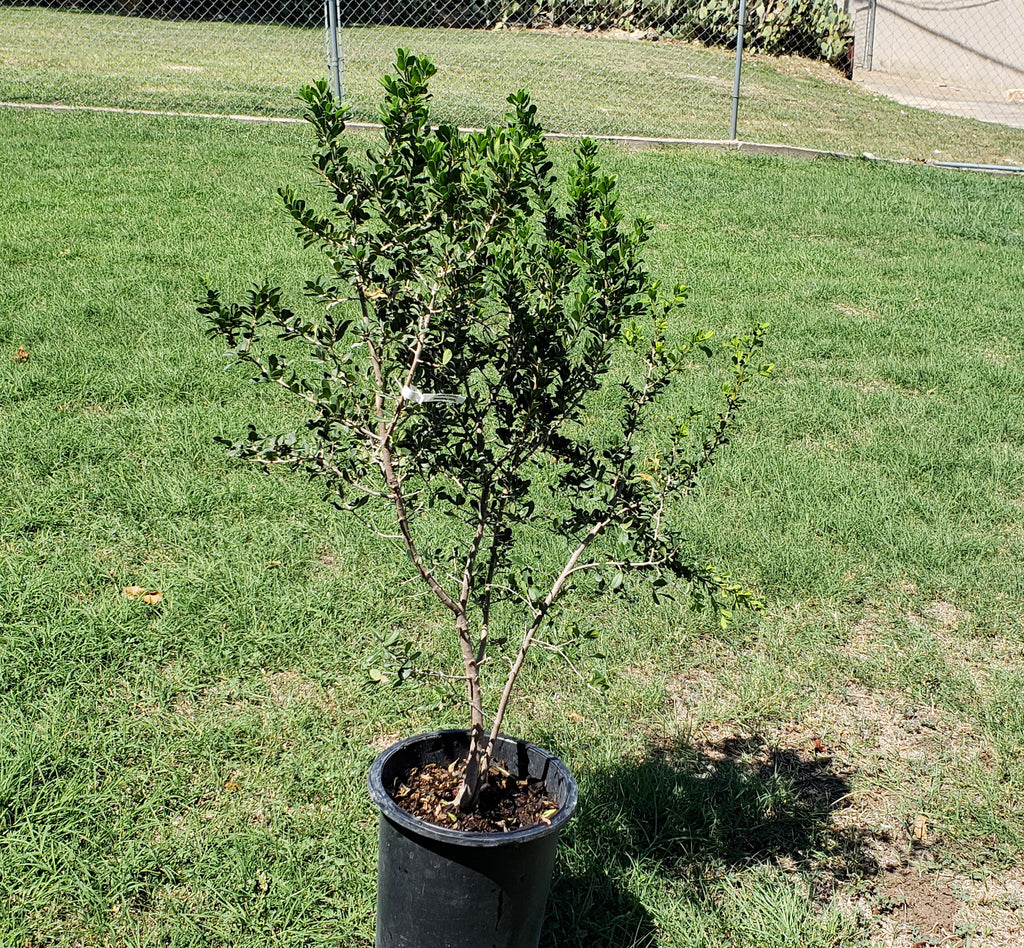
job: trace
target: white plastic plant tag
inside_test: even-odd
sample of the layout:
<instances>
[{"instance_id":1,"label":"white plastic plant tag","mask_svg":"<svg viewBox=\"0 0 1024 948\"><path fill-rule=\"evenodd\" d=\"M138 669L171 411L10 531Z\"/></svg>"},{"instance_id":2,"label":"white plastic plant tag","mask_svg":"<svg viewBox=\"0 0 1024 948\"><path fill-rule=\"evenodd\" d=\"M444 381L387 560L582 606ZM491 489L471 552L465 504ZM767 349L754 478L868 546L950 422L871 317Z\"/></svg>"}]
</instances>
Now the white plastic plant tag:
<instances>
[{"instance_id":1,"label":"white plastic plant tag","mask_svg":"<svg viewBox=\"0 0 1024 948\"><path fill-rule=\"evenodd\" d=\"M416 404L420 404L432 402L442 404L461 405L467 399L464 395L441 393L424 393L414 386L409 385L401 387L401 394L406 400Z\"/></svg>"}]
</instances>

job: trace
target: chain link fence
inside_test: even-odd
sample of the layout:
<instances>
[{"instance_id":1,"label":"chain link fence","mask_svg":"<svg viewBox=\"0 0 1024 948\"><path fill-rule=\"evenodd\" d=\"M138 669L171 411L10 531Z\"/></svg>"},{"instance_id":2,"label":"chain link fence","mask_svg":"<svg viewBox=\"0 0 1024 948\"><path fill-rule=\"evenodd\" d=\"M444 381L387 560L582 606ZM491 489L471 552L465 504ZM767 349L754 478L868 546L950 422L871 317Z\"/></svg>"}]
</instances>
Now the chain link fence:
<instances>
[{"instance_id":1,"label":"chain link fence","mask_svg":"<svg viewBox=\"0 0 1024 948\"><path fill-rule=\"evenodd\" d=\"M868 87L908 106L1024 128L1024 3L1019 0L853 0L848 5L855 30L855 73Z\"/></svg>"},{"instance_id":2,"label":"chain link fence","mask_svg":"<svg viewBox=\"0 0 1024 948\"><path fill-rule=\"evenodd\" d=\"M432 57L440 69L433 85L436 119L477 127L502 119L508 92L528 87L547 130L561 133L696 140L741 140L894 157L982 160L1024 166L1024 2L1020 0L530 0L149 0L48 0L38 5L0 4L0 102L111 107L193 113L287 116L298 114L297 88L328 74L351 103L356 120L374 121L380 78L400 45Z\"/></svg>"}]
</instances>

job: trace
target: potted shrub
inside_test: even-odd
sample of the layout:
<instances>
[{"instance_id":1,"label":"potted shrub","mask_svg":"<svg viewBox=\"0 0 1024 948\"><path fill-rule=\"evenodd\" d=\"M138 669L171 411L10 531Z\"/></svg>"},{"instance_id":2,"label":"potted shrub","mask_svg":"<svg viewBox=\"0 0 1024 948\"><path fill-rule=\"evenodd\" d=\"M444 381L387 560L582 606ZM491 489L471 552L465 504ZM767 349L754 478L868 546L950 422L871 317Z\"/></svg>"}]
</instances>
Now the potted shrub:
<instances>
[{"instance_id":1,"label":"potted shrub","mask_svg":"<svg viewBox=\"0 0 1024 948\"><path fill-rule=\"evenodd\" d=\"M725 614L752 594L693 560L677 523L677 505L729 439L748 378L769 371L757 363L765 325L731 341L720 406L714 413L668 414L661 406L712 354L705 329L682 329L683 286L665 296L642 264L647 225L623 221L614 181L598 169L594 142L580 141L561 196L534 107L525 91L512 96L506 125L469 133L429 123L430 61L399 50L394 74L384 77L383 141L358 161L345 143L346 109L333 100L325 82L303 90L307 118L317 133L312 165L327 193L323 211L284 188L280 193L302 241L326 257L326 275L305 285L314 317L289 310L275 285L257 286L240 302L227 302L211 287L200 307L236 361L305 404L306 417L299 432L266 435L253 428L230 451L264 465L283 465L323 479L339 509L388 515L415 574L448 612L462 662L455 674L465 695L466 729L417 736L383 752L370 771L371 794L382 811L377 945L536 946L558 834L576 804L575 784L563 765L538 747L503 736L502 723L530 650L542 645L564 653L585 634L559 625L558 610L569 590L621 592L628 573L647 572L655 597L682 589Z\"/></svg>"}]
</instances>

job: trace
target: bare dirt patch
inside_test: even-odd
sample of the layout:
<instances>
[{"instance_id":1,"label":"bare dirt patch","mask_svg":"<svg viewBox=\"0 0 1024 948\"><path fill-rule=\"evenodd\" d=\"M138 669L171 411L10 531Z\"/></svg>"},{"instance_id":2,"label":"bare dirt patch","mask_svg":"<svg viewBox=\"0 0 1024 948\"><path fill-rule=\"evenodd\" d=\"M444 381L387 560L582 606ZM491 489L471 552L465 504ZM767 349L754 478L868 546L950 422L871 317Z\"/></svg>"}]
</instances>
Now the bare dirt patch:
<instances>
[{"instance_id":1,"label":"bare dirt patch","mask_svg":"<svg viewBox=\"0 0 1024 948\"><path fill-rule=\"evenodd\" d=\"M1000 764L1000 754L976 723L947 709L925 704L905 692L852 682L821 697L797 720L772 722L753 733L730 721L713 718L715 706L728 707L727 680L736 660L715 673L699 667L678 675L668 688L673 712L695 753L710 769L740 759L753 774L785 773L820 825L816 844L797 857L795 866L784 854L775 859L782 869L798 868L812 875L814 896L822 903L846 908L870 934L870 943L879 948L1021 948L1024 944L1024 871L988 869L983 848L975 861L949 833L944 794L963 794L964 805L970 806L971 784L960 785L966 772L993 775ZM966 609L938 598L915 609L871 610L854 623L843 651L852 657L875 660L891 649L894 623L925 632L946 650L956 667L976 671L999 643L960 634L974 619ZM1014 649L995 649L1003 658Z\"/></svg>"},{"instance_id":2,"label":"bare dirt patch","mask_svg":"<svg viewBox=\"0 0 1024 948\"><path fill-rule=\"evenodd\" d=\"M668 683L668 694L673 706L674 715L680 720L691 722L695 719L699 720L703 710L714 706L724 690L724 686L719 673L714 673L704 668L695 667L677 675Z\"/></svg>"},{"instance_id":3,"label":"bare dirt patch","mask_svg":"<svg viewBox=\"0 0 1024 948\"><path fill-rule=\"evenodd\" d=\"M942 629L957 629L971 618L971 614L951 603L943 600L936 600L925 605L922 612Z\"/></svg>"},{"instance_id":4,"label":"bare dirt patch","mask_svg":"<svg viewBox=\"0 0 1024 948\"><path fill-rule=\"evenodd\" d=\"M948 871L925 872L910 867L884 874L872 887L875 937L874 943L885 948L923 948L940 945L962 948L1017 948L1024 943L1024 917L1020 911L1024 901L1024 885L1019 872L976 878Z\"/></svg>"},{"instance_id":5,"label":"bare dirt patch","mask_svg":"<svg viewBox=\"0 0 1024 948\"><path fill-rule=\"evenodd\" d=\"M981 354L983 359L990 364L1002 368L1013 364L1017 356L1011 352L1008 346L1000 348L993 347L983 350ZM1009 341L1004 339L1004 343Z\"/></svg>"},{"instance_id":6,"label":"bare dirt patch","mask_svg":"<svg viewBox=\"0 0 1024 948\"><path fill-rule=\"evenodd\" d=\"M339 708L334 686L325 686L301 675L298 671L289 669L275 672L264 670L260 671L260 680L270 704L279 707L289 707L295 705L309 705L326 712L333 712Z\"/></svg>"},{"instance_id":7,"label":"bare dirt patch","mask_svg":"<svg viewBox=\"0 0 1024 948\"><path fill-rule=\"evenodd\" d=\"M871 321L876 321L881 318L880 314L874 309L868 306L855 306L848 304L836 303L835 307L838 311L851 318L856 320Z\"/></svg>"},{"instance_id":8,"label":"bare dirt patch","mask_svg":"<svg viewBox=\"0 0 1024 948\"><path fill-rule=\"evenodd\" d=\"M744 57L747 61L764 66L784 75L799 79L812 79L836 85L841 85L853 90L857 90L856 86L846 78L843 72L827 63L795 56L771 56L761 53L751 53L744 51Z\"/></svg>"},{"instance_id":9,"label":"bare dirt patch","mask_svg":"<svg viewBox=\"0 0 1024 948\"><path fill-rule=\"evenodd\" d=\"M210 685L191 695L178 696L174 701L171 710L176 715L191 717L206 714L220 714L224 712L254 712L266 719L272 716L279 717L289 709L305 707L333 716L340 714L341 710L335 687L331 685L326 686L292 669L273 671L261 669L252 680L240 686L237 682L222 681Z\"/></svg>"}]
</instances>

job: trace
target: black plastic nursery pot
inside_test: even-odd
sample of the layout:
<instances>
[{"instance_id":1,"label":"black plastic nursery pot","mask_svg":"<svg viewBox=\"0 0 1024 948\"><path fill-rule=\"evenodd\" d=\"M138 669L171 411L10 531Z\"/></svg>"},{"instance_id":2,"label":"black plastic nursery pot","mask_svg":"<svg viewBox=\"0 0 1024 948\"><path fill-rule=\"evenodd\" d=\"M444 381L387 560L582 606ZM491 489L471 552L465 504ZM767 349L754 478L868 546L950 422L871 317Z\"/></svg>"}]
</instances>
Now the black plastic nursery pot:
<instances>
[{"instance_id":1,"label":"black plastic nursery pot","mask_svg":"<svg viewBox=\"0 0 1024 948\"><path fill-rule=\"evenodd\" d=\"M483 833L458 831L427 823L400 809L387 791L411 768L433 763L447 764L468 754L468 731L436 731L408 738L386 749L373 763L368 779L371 797L380 810L376 948L538 948L559 832L573 814L577 801L577 784L563 763L536 745L502 736L495 745L494 759L519 779L530 777L543 781L558 810L550 824L504 833Z\"/></svg>"}]
</instances>

